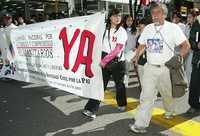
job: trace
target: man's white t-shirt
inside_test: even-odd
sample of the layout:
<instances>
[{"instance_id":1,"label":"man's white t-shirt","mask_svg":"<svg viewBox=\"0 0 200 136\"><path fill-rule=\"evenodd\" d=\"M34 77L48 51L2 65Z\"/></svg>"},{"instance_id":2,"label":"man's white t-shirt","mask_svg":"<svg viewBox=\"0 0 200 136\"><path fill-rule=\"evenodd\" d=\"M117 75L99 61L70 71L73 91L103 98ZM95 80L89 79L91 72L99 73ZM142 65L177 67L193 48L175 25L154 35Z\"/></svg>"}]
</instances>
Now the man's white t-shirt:
<instances>
[{"instance_id":1,"label":"man's white t-shirt","mask_svg":"<svg viewBox=\"0 0 200 136\"><path fill-rule=\"evenodd\" d=\"M124 45L123 49L121 51L118 55L118 56L122 62L123 61L125 60L124 54L125 44L127 40L127 34L126 30L122 27L118 27L120 28L116 31L116 29L112 28L110 30L110 39L109 39L108 35L108 31L107 29L103 40L103 51L107 53L109 53L113 50L114 50L117 44L121 44ZM109 43L110 40L110 44Z\"/></svg>"},{"instance_id":2,"label":"man's white t-shirt","mask_svg":"<svg viewBox=\"0 0 200 136\"><path fill-rule=\"evenodd\" d=\"M159 26L155 26L153 23L146 26L144 30L139 39L139 43L145 45L146 45L147 57L147 62L148 64L159 65L163 65L174 56L174 48L179 45L186 40L186 37L178 25L165 21L163 25Z\"/></svg>"}]
</instances>

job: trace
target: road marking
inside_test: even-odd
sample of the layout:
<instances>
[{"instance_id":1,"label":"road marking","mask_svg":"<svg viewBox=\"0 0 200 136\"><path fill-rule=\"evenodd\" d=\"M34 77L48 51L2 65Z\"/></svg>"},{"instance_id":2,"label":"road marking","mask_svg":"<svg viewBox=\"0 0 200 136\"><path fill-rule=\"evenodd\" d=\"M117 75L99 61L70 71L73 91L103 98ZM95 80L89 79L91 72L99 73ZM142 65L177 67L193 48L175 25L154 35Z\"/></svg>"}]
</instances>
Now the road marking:
<instances>
[{"instance_id":1,"label":"road marking","mask_svg":"<svg viewBox=\"0 0 200 136\"><path fill-rule=\"evenodd\" d=\"M177 115L173 119L169 120L163 118L163 114L166 112L162 109L158 108L153 108L152 118L152 122L160 126L167 128L172 131L176 133L180 134L184 136L199 136L200 134L200 122L195 121L191 119L187 119ZM117 107L117 104L115 98L115 93L110 91L106 91L105 94L105 96L104 103L109 104L115 107ZM128 105L127 106L127 112L133 114L135 113L137 105L139 104L139 101L133 98L127 98Z\"/></svg>"}]
</instances>

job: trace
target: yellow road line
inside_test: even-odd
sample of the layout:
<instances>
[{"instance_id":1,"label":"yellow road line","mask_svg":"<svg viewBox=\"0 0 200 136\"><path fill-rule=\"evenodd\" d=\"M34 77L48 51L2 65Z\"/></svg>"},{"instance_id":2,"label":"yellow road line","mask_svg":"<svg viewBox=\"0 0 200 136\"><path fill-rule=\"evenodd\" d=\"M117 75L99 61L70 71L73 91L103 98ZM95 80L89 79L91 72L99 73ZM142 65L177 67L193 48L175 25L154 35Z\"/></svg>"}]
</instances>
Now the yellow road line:
<instances>
[{"instance_id":1,"label":"yellow road line","mask_svg":"<svg viewBox=\"0 0 200 136\"><path fill-rule=\"evenodd\" d=\"M152 121L156 124L158 125L169 129L176 133L178 133L184 136L200 136L200 122L195 121L190 119L187 119L177 115L173 119L169 120L163 118L164 110L159 108L154 108L153 110L152 117ZM106 90L105 95L104 103L109 104L115 107L117 107L117 104L115 98L115 93L107 91ZM136 110L136 108L139 103L139 101L135 99L131 98L129 98L127 99L128 103L127 108L127 112L133 114Z\"/></svg>"}]
</instances>

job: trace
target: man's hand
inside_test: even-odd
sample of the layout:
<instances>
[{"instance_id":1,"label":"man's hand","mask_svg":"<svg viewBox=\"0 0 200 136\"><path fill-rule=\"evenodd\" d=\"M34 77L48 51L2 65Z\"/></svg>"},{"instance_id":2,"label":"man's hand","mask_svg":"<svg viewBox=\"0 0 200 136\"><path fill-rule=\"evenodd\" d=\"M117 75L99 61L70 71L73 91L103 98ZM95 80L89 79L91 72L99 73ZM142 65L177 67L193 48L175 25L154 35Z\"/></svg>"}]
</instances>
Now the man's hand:
<instances>
[{"instance_id":1,"label":"man's hand","mask_svg":"<svg viewBox=\"0 0 200 136\"><path fill-rule=\"evenodd\" d=\"M137 49L138 48L133 48L132 50L134 53Z\"/></svg>"},{"instance_id":2,"label":"man's hand","mask_svg":"<svg viewBox=\"0 0 200 136\"><path fill-rule=\"evenodd\" d=\"M138 55L135 55L132 59L132 63L136 65L138 64L138 59L139 59Z\"/></svg>"},{"instance_id":3,"label":"man's hand","mask_svg":"<svg viewBox=\"0 0 200 136\"><path fill-rule=\"evenodd\" d=\"M184 58L185 57L180 54L178 54L177 57L178 57L178 61L182 63L183 63L184 59Z\"/></svg>"},{"instance_id":4,"label":"man's hand","mask_svg":"<svg viewBox=\"0 0 200 136\"><path fill-rule=\"evenodd\" d=\"M136 51L136 55L132 58L132 62L136 65L138 64L138 62L140 55L144 52L145 48L145 45L140 44L137 49Z\"/></svg>"},{"instance_id":5,"label":"man's hand","mask_svg":"<svg viewBox=\"0 0 200 136\"><path fill-rule=\"evenodd\" d=\"M186 57L185 56L188 52L191 46L190 45L189 41L187 40L186 40L180 44L180 51L179 55L182 57Z\"/></svg>"},{"instance_id":6,"label":"man's hand","mask_svg":"<svg viewBox=\"0 0 200 136\"><path fill-rule=\"evenodd\" d=\"M105 64L101 62L99 65L101 68L105 68L106 65Z\"/></svg>"}]
</instances>

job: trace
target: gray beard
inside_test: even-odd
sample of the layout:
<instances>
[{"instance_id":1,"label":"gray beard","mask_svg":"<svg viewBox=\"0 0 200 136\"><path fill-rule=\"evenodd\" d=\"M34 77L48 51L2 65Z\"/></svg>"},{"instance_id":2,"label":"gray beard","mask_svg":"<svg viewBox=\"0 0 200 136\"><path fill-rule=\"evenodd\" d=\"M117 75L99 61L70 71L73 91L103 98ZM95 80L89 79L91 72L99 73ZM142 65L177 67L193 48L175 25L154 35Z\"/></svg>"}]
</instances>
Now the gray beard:
<instances>
[{"instance_id":1,"label":"gray beard","mask_svg":"<svg viewBox=\"0 0 200 136\"><path fill-rule=\"evenodd\" d=\"M155 27L156 26L159 26L160 24L160 22L156 21L158 22L154 22Z\"/></svg>"}]
</instances>

